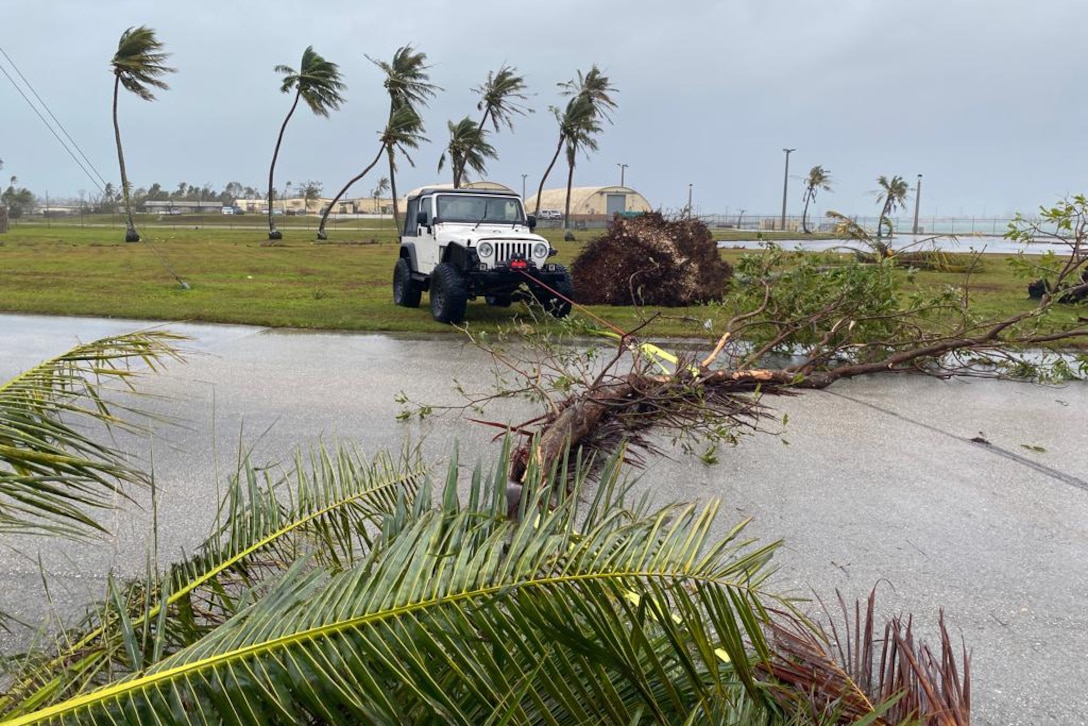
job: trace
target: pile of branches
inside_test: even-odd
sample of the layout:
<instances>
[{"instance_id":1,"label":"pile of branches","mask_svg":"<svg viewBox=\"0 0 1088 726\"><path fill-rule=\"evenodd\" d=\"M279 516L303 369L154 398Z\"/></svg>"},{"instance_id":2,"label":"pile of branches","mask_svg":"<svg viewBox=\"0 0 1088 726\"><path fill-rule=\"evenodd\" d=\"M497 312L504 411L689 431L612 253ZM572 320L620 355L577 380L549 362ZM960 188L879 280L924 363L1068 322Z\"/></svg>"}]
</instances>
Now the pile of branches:
<instances>
[{"instance_id":1,"label":"pile of branches","mask_svg":"<svg viewBox=\"0 0 1088 726\"><path fill-rule=\"evenodd\" d=\"M577 301L584 304L625 305L648 305L664 307L684 306L722 299L733 270L721 257L709 229L699 219L666 220L660 213L652 212L633 218L616 218L606 234L591 241L573 262L572 274Z\"/></svg>"}]
</instances>

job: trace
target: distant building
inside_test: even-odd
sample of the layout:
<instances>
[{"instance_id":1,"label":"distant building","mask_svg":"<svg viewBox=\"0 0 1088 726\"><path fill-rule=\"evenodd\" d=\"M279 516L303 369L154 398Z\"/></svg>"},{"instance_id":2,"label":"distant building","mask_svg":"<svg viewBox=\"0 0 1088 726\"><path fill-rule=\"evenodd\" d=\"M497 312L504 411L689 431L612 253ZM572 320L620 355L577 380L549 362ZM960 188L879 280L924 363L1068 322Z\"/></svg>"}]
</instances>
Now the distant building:
<instances>
[{"instance_id":1,"label":"distant building","mask_svg":"<svg viewBox=\"0 0 1088 726\"><path fill-rule=\"evenodd\" d=\"M643 213L652 211L652 207L647 199L639 192L626 186L601 186L597 187L575 187L571 189L570 213L572 217L585 220L607 220L612 218L614 214L634 213ZM566 203L566 187L543 190L539 207L543 215L544 211L564 213ZM537 208L537 195L532 195L525 203L530 214Z\"/></svg>"}]
</instances>

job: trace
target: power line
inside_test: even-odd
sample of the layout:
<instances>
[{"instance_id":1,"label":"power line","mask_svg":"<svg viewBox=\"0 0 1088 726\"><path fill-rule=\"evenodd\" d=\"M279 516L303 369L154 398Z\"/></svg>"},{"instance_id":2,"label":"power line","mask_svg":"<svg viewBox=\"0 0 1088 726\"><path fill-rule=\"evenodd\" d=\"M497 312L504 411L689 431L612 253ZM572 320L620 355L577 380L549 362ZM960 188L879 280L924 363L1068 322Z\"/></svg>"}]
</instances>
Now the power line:
<instances>
[{"instance_id":1,"label":"power line","mask_svg":"<svg viewBox=\"0 0 1088 726\"><path fill-rule=\"evenodd\" d=\"M59 121L4 49L0 45L0 53L30 91L41 106L79 154L83 161L78 158L66 142L45 118L39 109L30 99L7 70L0 64L0 70L64 149L95 186L104 194L108 183ZM164 267L179 283L183 289L188 290L190 286L172 267L161 252L147 240L143 240ZM95 172L93 177L88 167Z\"/></svg>"},{"instance_id":2,"label":"power line","mask_svg":"<svg viewBox=\"0 0 1088 726\"><path fill-rule=\"evenodd\" d=\"M0 53L26 86L40 105L68 140L68 142L61 138L54 127L46 119L7 70L0 64L0 70L28 105L89 179L102 193L107 182L90 161L59 120L55 116L27 78L23 75L6 51L0 45ZM78 151L82 161L73 152L68 143Z\"/></svg>"}]
</instances>

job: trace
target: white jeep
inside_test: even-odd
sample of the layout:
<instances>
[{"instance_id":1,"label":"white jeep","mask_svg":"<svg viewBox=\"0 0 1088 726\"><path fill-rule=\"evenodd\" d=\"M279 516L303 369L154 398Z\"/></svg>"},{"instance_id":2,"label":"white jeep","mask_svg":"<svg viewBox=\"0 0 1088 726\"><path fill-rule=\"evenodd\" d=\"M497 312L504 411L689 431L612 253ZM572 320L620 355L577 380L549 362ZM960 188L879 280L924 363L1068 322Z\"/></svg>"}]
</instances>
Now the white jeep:
<instances>
[{"instance_id":1,"label":"white jeep","mask_svg":"<svg viewBox=\"0 0 1088 726\"><path fill-rule=\"evenodd\" d=\"M570 313L573 290L570 274L564 266L547 262L556 252L544 238L532 232L536 222L532 216L526 216L521 199L514 193L492 190L425 187L408 198L399 256L393 273L393 296L395 304L407 307L419 307L423 291L428 291L433 319L445 323L459 323L464 319L468 300L483 296L488 304L506 307L515 299L531 295L555 317L563 317Z\"/></svg>"}]
</instances>

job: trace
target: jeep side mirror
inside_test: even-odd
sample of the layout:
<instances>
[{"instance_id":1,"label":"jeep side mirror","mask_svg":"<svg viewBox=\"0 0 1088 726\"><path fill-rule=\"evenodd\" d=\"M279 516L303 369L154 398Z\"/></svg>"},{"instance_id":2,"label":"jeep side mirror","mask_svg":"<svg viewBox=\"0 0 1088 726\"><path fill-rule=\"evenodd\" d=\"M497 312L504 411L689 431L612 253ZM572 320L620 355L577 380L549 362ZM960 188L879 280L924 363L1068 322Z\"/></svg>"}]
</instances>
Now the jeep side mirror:
<instances>
[{"instance_id":1,"label":"jeep side mirror","mask_svg":"<svg viewBox=\"0 0 1088 726\"><path fill-rule=\"evenodd\" d=\"M527 223L530 230L534 230L537 225L537 218L533 215L527 215Z\"/></svg>"},{"instance_id":2,"label":"jeep side mirror","mask_svg":"<svg viewBox=\"0 0 1088 726\"><path fill-rule=\"evenodd\" d=\"M422 211L417 213L416 222L417 225L427 226L428 224L427 213Z\"/></svg>"}]
</instances>

